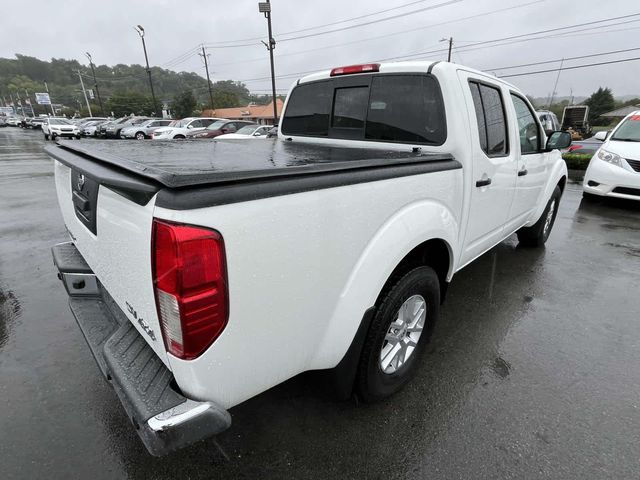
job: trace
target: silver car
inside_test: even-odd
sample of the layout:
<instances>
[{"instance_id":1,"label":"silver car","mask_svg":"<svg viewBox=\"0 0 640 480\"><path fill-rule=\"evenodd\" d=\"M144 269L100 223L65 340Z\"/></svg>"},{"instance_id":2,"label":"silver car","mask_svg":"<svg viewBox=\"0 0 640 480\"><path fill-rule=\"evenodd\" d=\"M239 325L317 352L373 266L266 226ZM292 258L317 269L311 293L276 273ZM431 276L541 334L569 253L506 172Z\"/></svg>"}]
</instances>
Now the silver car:
<instances>
[{"instance_id":1,"label":"silver car","mask_svg":"<svg viewBox=\"0 0 640 480\"><path fill-rule=\"evenodd\" d=\"M120 133L121 138L134 138L140 140L151 138L152 133L158 128L168 126L174 120L166 119L151 119L139 124L123 128Z\"/></svg>"}]
</instances>

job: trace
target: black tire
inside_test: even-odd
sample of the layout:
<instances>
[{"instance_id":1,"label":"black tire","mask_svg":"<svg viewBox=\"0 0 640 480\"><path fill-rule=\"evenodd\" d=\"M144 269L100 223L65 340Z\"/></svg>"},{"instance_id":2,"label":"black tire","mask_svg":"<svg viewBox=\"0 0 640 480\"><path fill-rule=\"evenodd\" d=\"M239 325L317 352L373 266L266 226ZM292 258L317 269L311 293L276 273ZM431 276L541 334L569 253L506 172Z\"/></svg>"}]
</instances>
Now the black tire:
<instances>
[{"instance_id":1,"label":"black tire","mask_svg":"<svg viewBox=\"0 0 640 480\"><path fill-rule=\"evenodd\" d=\"M518 240L521 245L527 247L540 247L545 244L554 225L558 210L560 200L562 193L559 187L556 186L551 197L548 202L539 220L533 225L529 227L524 227L517 231ZM545 229L552 205L553 207L553 212L551 212L550 222Z\"/></svg>"},{"instance_id":2,"label":"black tire","mask_svg":"<svg viewBox=\"0 0 640 480\"><path fill-rule=\"evenodd\" d=\"M175 134L174 139L185 139L185 136L180 134L176 135Z\"/></svg>"},{"instance_id":3,"label":"black tire","mask_svg":"<svg viewBox=\"0 0 640 480\"><path fill-rule=\"evenodd\" d=\"M147 137L146 136L143 132L138 132L135 134L135 138L138 140L143 140Z\"/></svg>"},{"instance_id":4,"label":"black tire","mask_svg":"<svg viewBox=\"0 0 640 480\"><path fill-rule=\"evenodd\" d=\"M81 139L81 135L77 135L74 137L78 140L80 140Z\"/></svg>"},{"instance_id":5,"label":"black tire","mask_svg":"<svg viewBox=\"0 0 640 480\"><path fill-rule=\"evenodd\" d=\"M428 343L439 314L440 298L440 286L438 276L432 268L423 266L415 269L406 274L388 289L376 307L376 311L364 343L356 377L355 390L363 401L372 402L384 399L399 391L413 376L420 359ZM385 338L392 324L398 317L398 313L404 302L414 295L422 295L426 305L426 316L423 330L415 348L407 360L392 373L385 373L380 364L380 355L385 342Z\"/></svg>"},{"instance_id":6,"label":"black tire","mask_svg":"<svg viewBox=\"0 0 640 480\"><path fill-rule=\"evenodd\" d=\"M44 136L44 140L47 141L49 140L49 134L46 134L45 132Z\"/></svg>"},{"instance_id":7,"label":"black tire","mask_svg":"<svg viewBox=\"0 0 640 480\"><path fill-rule=\"evenodd\" d=\"M52 135L51 133L51 137L50 135L52 141L55 141L57 137L57 134L53 133Z\"/></svg>"}]
</instances>

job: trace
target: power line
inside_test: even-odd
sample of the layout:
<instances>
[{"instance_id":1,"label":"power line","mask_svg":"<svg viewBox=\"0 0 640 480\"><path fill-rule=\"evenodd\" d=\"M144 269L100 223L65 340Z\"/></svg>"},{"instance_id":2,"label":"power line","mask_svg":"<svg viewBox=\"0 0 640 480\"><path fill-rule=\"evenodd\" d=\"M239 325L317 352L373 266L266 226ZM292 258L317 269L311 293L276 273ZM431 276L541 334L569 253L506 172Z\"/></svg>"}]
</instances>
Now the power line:
<instances>
[{"instance_id":1,"label":"power line","mask_svg":"<svg viewBox=\"0 0 640 480\"><path fill-rule=\"evenodd\" d=\"M577 24L532 32L524 34L514 35L497 39L473 43L474 44L459 47L460 49L467 50L473 47L507 40L518 39L534 35L538 35L565 30L568 28L574 28L586 26L592 26L597 24L640 16L640 13L636 13L627 15L598 20ZM440 49L438 50L415 52L404 55L379 59L380 61L400 59L445 51L447 50ZM574 31L566 33L576 33ZM633 23L631 22L621 22L624 23ZM609 25L609 26L618 25L618 24Z\"/></svg>"},{"instance_id":2,"label":"power line","mask_svg":"<svg viewBox=\"0 0 640 480\"><path fill-rule=\"evenodd\" d=\"M447 25L463 21L480 18L486 16L511 10L522 8L547 1L548 0L536 0L522 4L498 9L465 17L460 17L447 21L427 25L415 28L387 34L368 37L352 41L335 44L326 45L321 47L310 49L301 50L293 52L276 55L278 59L282 57L298 55L318 51L325 51L333 47L341 48L347 45L369 42L373 40L377 40L428 29L435 27ZM262 57L241 61L217 64L220 66L239 64L255 61L262 60Z\"/></svg>"},{"instance_id":3,"label":"power line","mask_svg":"<svg viewBox=\"0 0 640 480\"><path fill-rule=\"evenodd\" d=\"M488 71L494 71L511 69L524 67L541 65L551 63L559 62L563 60L565 61L569 61L600 56L610 55L614 54L640 50L640 46L636 48L632 48L591 54L572 57L565 57L564 59L560 59L537 62L510 66L505 67L489 68L484 68L481 70Z\"/></svg>"},{"instance_id":4,"label":"power line","mask_svg":"<svg viewBox=\"0 0 640 480\"><path fill-rule=\"evenodd\" d=\"M306 38L329 34L384 22L411 15L448 6L454 4L459 3L466 0L448 0L441 3L406 12L379 19L348 26L342 27L335 29L287 38L279 38L278 43L281 43ZM207 43L206 46L212 46L212 47L218 43ZM255 39L246 39L242 40L237 40L238 42L242 41L257 40ZM280 33L279 37L287 34ZM395 9L390 9L386 11L394 10ZM228 44L231 42L224 42Z\"/></svg>"},{"instance_id":5,"label":"power line","mask_svg":"<svg viewBox=\"0 0 640 480\"><path fill-rule=\"evenodd\" d=\"M525 37L555 31L570 29L587 25L592 25L600 23L608 22L619 19L640 16L640 13L624 16L611 18L588 22L580 24L568 25L561 27L500 38L478 42L464 46L460 46L457 50L462 52L476 50L489 47L494 47L497 45L490 45L507 40L517 40L511 43L541 39L546 37L538 37L531 39L526 39ZM389 57L375 60L376 61L383 61L392 60L419 55L441 53L448 51L447 48L435 50L393 57ZM319 69L299 72L295 72L278 76L277 78L282 79L316 72L324 69ZM247 82L269 79L271 77L258 77L254 78L244 79L238 81ZM640 21L640 18L632 21L635 22Z\"/></svg>"},{"instance_id":6,"label":"power line","mask_svg":"<svg viewBox=\"0 0 640 480\"><path fill-rule=\"evenodd\" d=\"M629 62L634 61L640 60L640 57L634 57L630 58L609 61L586 64L572 66L553 69L542 70L536 71L519 73L500 76L500 78L507 78L547 73L569 70L585 68L597 66L606 65Z\"/></svg>"}]
</instances>

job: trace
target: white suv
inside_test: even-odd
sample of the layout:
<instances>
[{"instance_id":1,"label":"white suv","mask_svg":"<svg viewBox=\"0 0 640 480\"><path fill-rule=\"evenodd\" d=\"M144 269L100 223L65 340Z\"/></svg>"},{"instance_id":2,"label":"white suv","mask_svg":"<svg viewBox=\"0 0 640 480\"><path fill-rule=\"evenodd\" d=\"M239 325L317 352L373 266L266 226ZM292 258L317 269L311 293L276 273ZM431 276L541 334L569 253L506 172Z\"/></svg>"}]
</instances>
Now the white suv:
<instances>
[{"instance_id":1,"label":"white suv","mask_svg":"<svg viewBox=\"0 0 640 480\"><path fill-rule=\"evenodd\" d=\"M80 139L81 135L79 127L68 120L64 118L48 117L42 124L42 129L45 140L54 140L58 137L63 137Z\"/></svg>"},{"instance_id":2,"label":"white suv","mask_svg":"<svg viewBox=\"0 0 640 480\"><path fill-rule=\"evenodd\" d=\"M203 130L208 126L216 121L223 120L219 118L207 117L187 117L170 126L160 128L154 131L152 135L152 139L157 140L162 140L185 139L188 133L191 133L195 131Z\"/></svg>"}]
</instances>

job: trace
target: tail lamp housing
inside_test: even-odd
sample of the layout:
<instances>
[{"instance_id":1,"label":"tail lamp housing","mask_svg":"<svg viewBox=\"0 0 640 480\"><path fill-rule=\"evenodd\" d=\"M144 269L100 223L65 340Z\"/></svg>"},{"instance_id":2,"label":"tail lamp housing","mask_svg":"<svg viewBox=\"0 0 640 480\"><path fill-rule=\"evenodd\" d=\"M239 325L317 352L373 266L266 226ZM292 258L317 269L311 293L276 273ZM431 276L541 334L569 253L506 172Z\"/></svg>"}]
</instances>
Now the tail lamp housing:
<instances>
[{"instance_id":1,"label":"tail lamp housing","mask_svg":"<svg viewBox=\"0 0 640 480\"><path fill-rule=\"evenodd\" d=\"M153 260L153 278L157 309L164 341L167 351L176 357L187 360L197 358L218 338L227 324L229 312L226 261L223 237L217 231L196 226L175 223L154 219L153 228L152 256Z\"/></svg>"}]
</instances>

